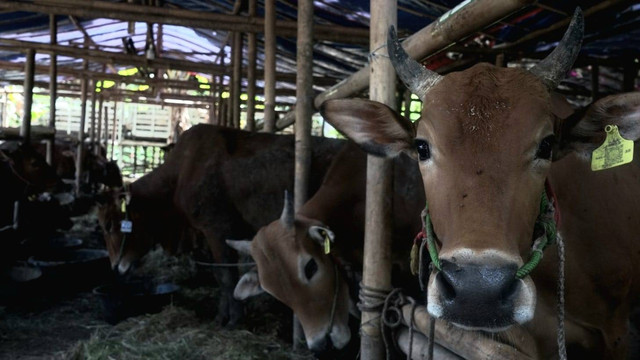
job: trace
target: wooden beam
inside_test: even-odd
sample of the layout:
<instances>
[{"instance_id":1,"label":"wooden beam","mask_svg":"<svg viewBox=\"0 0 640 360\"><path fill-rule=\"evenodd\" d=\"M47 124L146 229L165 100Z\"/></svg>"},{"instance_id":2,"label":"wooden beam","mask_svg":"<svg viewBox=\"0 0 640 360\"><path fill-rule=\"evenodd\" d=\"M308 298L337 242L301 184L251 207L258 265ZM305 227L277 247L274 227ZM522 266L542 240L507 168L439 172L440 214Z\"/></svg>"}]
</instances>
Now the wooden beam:
<instances>
[{"instance_id":1,"label":"wooden beam","mask_svg":"<svg viewBox=\"0 0 640 360\"><path fill-rule=\"evenodd\" d=\"M33 96L34 79L35 69L35 50L29 49L26 54L25 76L23 88L24 92L23 113L20 134L24 144L30 144L31 130L31 116Z\"/></svg>"},{"instance_id":2,"label":"wooden beam","mask_svg":"<svg viewBox=\"0 0 640 360\"><path fill-rule=\"evenodd\" d=\"M264 124L263 131L268 132L274 132L276 119L275 112L275 82L276 60L275 56L276 50L275 16L276 18L275 0L265 0L265 4L264 47L265 58L264 62L265 98Z\"/></svg>"},{"instance_id":3,"label":"wooden beam","mask_svg":"<svg viewBox=\"0 0 640 360\"><path fill-rule=\"evenodd\" d=\"M159 78L152 79L140 77L139 75L135 75L127 76L114 73L107 73L92 71L84 71L80 68L66 67L58 67L58 74L62 76L66 76L78 78L86 77L117 81L125 83L130 83L154 85L158 82L162 81L173 82L177 84L185 84L187 82L182 80L167 80ZM295 84L297 74L286 72L276 72L275 76L277 82L282 82ZM318 76L314 76L313 81L314 85L323 86L333 86L340 80L335 78ZM24 62L13 62L0 60L0 69L7 70L24 70ZM36 65L36 74L48 74L49 67L41 65ZM229 74L225 71L221 71L219 64L218 68L208 72L202 73L212 74L216 76ZM255 74L257 79L264 79L264 70L257 70ZM248 78L249 68L243 68L242 74ZM222 68L231 70L231 68L224 67ZM195 82L188 82L190 85Z\"/></svg>"},{"instance_id":4,"label":"wooden beam","mask_svg":"<svg viewBox=\"0 0 640 360\"><path fill-rule=\"evenodd\" d=\"M35 12L53 14L65 14L82 18L105 18L136 22L146 22L216 30L260 33L264 31L266 20L261 18L170 8L108 2L103 1L67 0L37 0L32 3L13 0L0 2L0 10ZM317 30L314 34L315 39L322 41L329 41L343 43L366 44L368 37L368 29L347 27L335 25L318 25ZM296 21L279 20L274 23L274 30L278 36L289 37L296 37Z\"/></svg>"},{"instance_id":5,"label":"wooden beam","mask_svg":"<svg viewBox=\"0 0 640 360\"><path fill-rule=\"evenodd\" d=\"M424 28L409 37L401 43L411 58L421 60L428 55L472 34L492 24L496 21L527 5L533 4L536 0L478 0L469 2L464 2ZM367 89L371 70L369 64L349 77L316 97L314 101L315 107L319 108L324 101L334 98L344 98L360 92ZM381 50L377 48L372 54L379 54Z\"/></svg>"},{"instance_id":6,"label":"wooden beam","mask_svg":"<svg viewBox=\"0 0 640 360\"><path fill-rule=\"evenodd\" d=\"M365 222L365 235L363 260L363 288L374 289L385 292L391 290L391 227L393 196L393 160L379 158L368 154L367 159L367 174ZM381 49L386 49L386 42L389 26L397 27L397 0L370 0L371 13L370 32L370 50L372 54ZM387 56L376 56L371 63L371 76L369 77L370 99L383 103L393 108L396 104L395 94L396 74ZM382 309L368 310L364 307L361 316L361 344L360 351L362 360L380 360L385 359L385 349L380 320ZM365 291L361 290L360 296L366 303L367 297Z\"/></svg>"},{"instance_id":7,"label":"wooden beam","mask_svg":"<svg viewBox=\"0 0 640 360\"><path fill-rule=\"evenodd\" d=\"M104 51L93 49L50 44L9 39L0 39L0 50L17 51L22 51L26 49L33 49L39 52L53 52L58 55L79 58L102 64L116 64L157 68L161 68L188 71L196 71L210 74L212 70L221 73L229 73L231 69L225 66L221 66L216 64L203 62L193 62L189 60L161 58L150 60L142 55L137 55Z\"/></svg>"}]
</instances>

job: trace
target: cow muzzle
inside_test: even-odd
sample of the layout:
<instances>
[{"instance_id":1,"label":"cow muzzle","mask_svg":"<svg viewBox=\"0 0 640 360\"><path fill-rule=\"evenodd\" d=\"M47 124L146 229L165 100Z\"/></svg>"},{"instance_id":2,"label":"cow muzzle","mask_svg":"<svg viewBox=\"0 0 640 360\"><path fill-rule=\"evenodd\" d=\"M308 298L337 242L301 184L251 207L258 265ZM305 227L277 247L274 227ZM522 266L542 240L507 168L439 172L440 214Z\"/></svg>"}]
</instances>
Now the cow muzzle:
<instances>
[{"instance_id":1,"label":"cow muzzle","mask_svg":"<svg viewBox=\"0 0 640 360\"><path fill-rule=\"evenodd\" d=\"M334 324L331 329L331 330L319 336L311 338L307 338L307 344L309 349L313 352L317 354L323 353L332 350L339 350L345 347L349 343L351 336L350 328L346 325L338 324Z\"/></svg>"},{"instance_id":2,"label":"cow muzzle","mask_svg":"<svg viewBox=\"0 0 640 360\"><path fill-rule=\"evenodd\" d=\"M428 290L428 311L432 316L446 320L461 328L496 332L504 330L512 325L517 323L522 324L532 319L535 306L535 289L530 279L523 280L515 278L518 264L514 262L480 261L459 262L442 259L441 264L441 270L432 277Z\"/></svg>"}]
</instances>

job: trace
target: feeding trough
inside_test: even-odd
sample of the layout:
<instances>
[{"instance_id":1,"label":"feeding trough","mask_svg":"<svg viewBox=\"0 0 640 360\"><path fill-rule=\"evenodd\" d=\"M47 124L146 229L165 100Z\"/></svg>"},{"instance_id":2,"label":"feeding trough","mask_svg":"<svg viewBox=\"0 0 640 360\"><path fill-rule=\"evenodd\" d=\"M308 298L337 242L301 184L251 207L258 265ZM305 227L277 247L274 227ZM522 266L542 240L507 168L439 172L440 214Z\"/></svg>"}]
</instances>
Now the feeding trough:
<instances>
[{"instance_id":1,"label":"feeding trough","mask_svg":"<svg viewBox=\"0 0 640 360\"><path fill-rule=\"evenodd\" d=\"M51 238L48 243L48 247L51 249L75 249L80 247L83 243L82 239L78 238L68 237L63 235Z\"/></svg>"},{"instance_id":2,"label":"feeding trough","mask_svg":"<svg viewBox=\"0 0 640 360\"><path fill-rule=\"evenodd\" d=\"M172 295L176 293L180 288L178 285L171 283L154 284L150 282L137 281L123 284L110 284L99 286L92 291L100 298L103 308L105 320L110 323L114 324L129 317L147 313L155 313L161 311L164 306L168 305L171 301Z\"/></svg>"},{"instance_id":3,"label":"feeding trough","mask_svg":"<svg viewBox=\"0 0 640 360\"><path fill-rule=\"evenodd\" d=\"M106 250L92 249L79 249L75 250L61 249L35 255L28 259L28 263L39 268L42 272L44 280L49 284L67 288L80 287L101 282L110 274L110 269L108 259L108 253Z\"/></svg>"}]
</instances>

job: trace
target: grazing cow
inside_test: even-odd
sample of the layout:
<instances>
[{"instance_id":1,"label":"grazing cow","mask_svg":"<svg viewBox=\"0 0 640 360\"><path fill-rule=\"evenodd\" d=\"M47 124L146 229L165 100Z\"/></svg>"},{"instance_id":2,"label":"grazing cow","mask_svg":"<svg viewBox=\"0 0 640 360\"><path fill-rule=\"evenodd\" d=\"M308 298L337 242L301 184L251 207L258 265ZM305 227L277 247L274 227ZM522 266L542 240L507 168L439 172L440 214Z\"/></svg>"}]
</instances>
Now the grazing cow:
<instances>
[{"instance_id":1,"label":"grazing cow","mask_svg":"<svg viewBox=\"0 0 640 360\"><path fill-rule=\"evenodd\" d=\"M111 261L112 266L121 273L127 272L135 260L145 254L154 244L159 243L168 251L176 251L190 246L187 240L191 228L204 237L215 262L224 262L234 255L223 242L227 238L244 238L253 236L259 228L266 225L280 213L282 189L292 189L294 172L294 137L260 133L252 133L209 125L196 125L183 134L165 163L130 185L128 196L131 200L126 208L126 215L133 225L133 232L125 237L119 229L123 215L118 195L100 210L99 215ZM317 190L332 160L345 142L341 140L313 138L310 180L310 192ZM234 271L227 269L218 275L223 294L217 320L224 321L226 316L231 316L230 322L235 322L240 314L233 312L229 314L229 303L233 301Z\"/></svg>"},{"instance_id":2,"label":"grazing cow","mask_svg":"<svg viewBox=\"0 0 640 360\"><path fill-rule=\"evenodd\" d=\"M108 160L106 156L106 149L101 146L100 153L96 154L89 148L83 151L83 176L91 187L97 184L103 184L108 187L122 187L122 176L116 162ZM75 179L76 174L76 165L77 141L72 141L60 139L56 139L53 155L53 164L59 177L66 179ZM46 147L45 143L39 143L35 147L38 152L44 157L46 153Z\"/></svg>"},{"instance_id":3,"label":"grazing cow","mask_svg":"<svg viewBox=\"0 0 640 360\"><path fill-rule=\"evenodd\" d=\"M20 213L21 225L21 230L26 230L20 235L30 235L41 234L44 229L48 229L59 224L67 225L68 218L64 219L59 217L60 213L41 212L35 217L32 209L37 207L36 203L27 200L39 193L47 191L51 192L59 188L62 184L55 172L46 162L44 158L29 146L10 143L5 143L1 145L0 156L0 179L2 179L2 186L0 186L0 234L2 238L7 238L17 239L18 237L13 228L14 220L14 205L16 201L21 201ZM15 253L6 249L5 255ZM27 225L35 222L36 226Z\"/></svg>"},{"instance_id":4,"label":"grazing cow","mask_svg":"<svg viewBox=\"0 0 640 360\"><path fill-rule=\"evenodd\" d=\"M280 219L259 230L252 241L226 241L229 245L239 251L252 256L257 265L257 272L247 272L239 282L234 292L236 298L243 299L260 293L264 290L290 307L300 320L310 349L319 352L332 348L340 349L350 341L350 331L347 325L350 296L357 301L358 279L362 269L366 175L366 154L351 144L342 150L329 170L322 185L315 195L302 206L293 219L293 211L286 205L291 203L285 200L285 206ZM394 285L407 289L416 288L417 283L408 270L408 260L413 236L420 231L421 221L418 214L424 203L419 171L414 161L405 156L396 159L394 168L393 225L393 259L395 271ZM324 253L324 241L328 236L332 242L330 255Z\"/></svg>"},{"instance_id":5,"label":"grazing cow","mask_svg":"<svg viewBox=\"0 0 640 360\"><path fill-rule=\"evenodd\" d=\"M562 215L558 230L566 245L565 288L566 309L565 326L569 358L625 358L628 345L628 322L630 311L640 300L640 224L636 217L640 210L640 168L632 164L594 173L590 168L591 152L603 142L607 125L616 125L624 138L636 141L640 138L640 93L617 95L599 100L583 113L564 118L553 103L551 93L571 67L579 51L583 32L583 16L578 9L567 32L555 50L532 69L502 68L487 64L478 64L466 70L442 76L428 70L407 56L391 28L388 42L389 56L399 77L424 103L420 119L414 125L383 104L360 99L326 101L321 110L324 118L372 154L389 157L405 152L418 161L422 175L436 250L430 253L440 264L429 276L427 309L432 316L465 329L499 332L516 325L522 325L535 337L540 358L552 358L556 353L556 285L559 259L554 248L545 252L540 264L529 275L521 276L516 273L538 250L532 251L533 240L542 240L533 228L540 214L541 196L545 197L545 181L556 194L555 206Z\"/></svg>"}]
</instances>

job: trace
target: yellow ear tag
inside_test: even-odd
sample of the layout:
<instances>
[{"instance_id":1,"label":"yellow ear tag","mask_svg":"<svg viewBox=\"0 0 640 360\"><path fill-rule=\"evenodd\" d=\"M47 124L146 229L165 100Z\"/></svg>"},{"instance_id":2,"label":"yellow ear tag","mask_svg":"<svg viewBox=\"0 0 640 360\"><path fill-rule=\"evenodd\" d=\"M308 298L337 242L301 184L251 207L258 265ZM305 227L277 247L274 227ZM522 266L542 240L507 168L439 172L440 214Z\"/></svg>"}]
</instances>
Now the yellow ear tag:
<instances>
[{"instance_id":1,"label":"yellow ear tag","mask_svg":"<svg viewBox=\"0 0 640 360\"><path fill-rule=\"evenodd\" d=\"M121 201L121 211L122 213L126 213L126 201L127 200L123 199Z\"/></svg>"},{"instance_id":2,"label":"yellow ear tag","mask_svg":"<svg viewBox=\"0 0 640 360\"><path fill-rule=\"evenodd\" d=\"M329 236L325 234L324 245L324 252L325 254L329 254L331 251L330 244L330 240Z\"/></svg>"},{"instance_id":3,"label":"yellow ear tag","mask_svg":"<svg viewBox=\"0 0 640 360\"><path fill-rule=\"evenodd\" d=\"M633 155L634 143L633 141L622 138L616 125L609 125L605 126L606 138L604 142L600 147L593 151L591 166L592 171L597 171L611 168L629 163L633 160Z\"/></svg>"}]
</instances>

